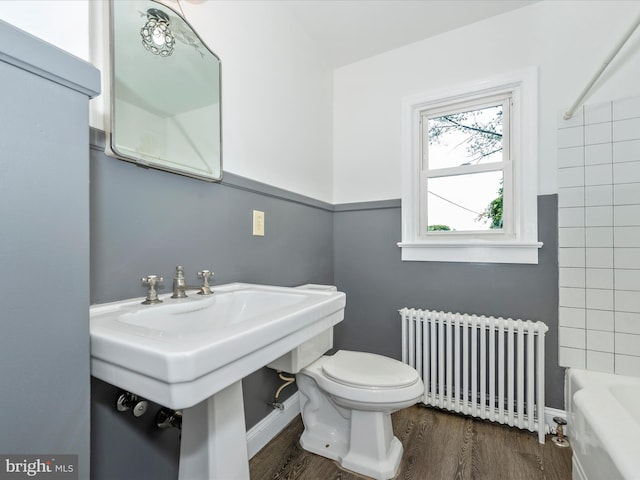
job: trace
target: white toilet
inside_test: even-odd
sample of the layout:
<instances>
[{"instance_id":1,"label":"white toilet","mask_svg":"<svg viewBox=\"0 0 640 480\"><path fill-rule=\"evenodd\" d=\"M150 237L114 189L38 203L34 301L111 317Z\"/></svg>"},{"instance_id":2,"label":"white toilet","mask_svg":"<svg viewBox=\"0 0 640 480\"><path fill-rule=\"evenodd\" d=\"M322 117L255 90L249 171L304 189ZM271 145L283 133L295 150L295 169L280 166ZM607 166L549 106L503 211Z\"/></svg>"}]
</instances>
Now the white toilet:
<instances>
[{"instance_id":1,"label":"white toilet","mask_svg":"<svg viewBox=\"0 0 640 480\"><path fill-rule=\"evenodd\" d=\"M286 355L269 364L270 368L295 374L299 393L301 413L305 429L300 440L302 447L306 450L337 461L343 468L380 480L385 480L394 477L397 472L403 452L402 444L393 434L390 414L421 401L424 393L424 385L415 369L399 361L375 354L341 350L330 356L324 355L333 345L333 330L329 329ZM305 285L298 288L335 289L331 286Z\"/></svg>"}]
</instances>

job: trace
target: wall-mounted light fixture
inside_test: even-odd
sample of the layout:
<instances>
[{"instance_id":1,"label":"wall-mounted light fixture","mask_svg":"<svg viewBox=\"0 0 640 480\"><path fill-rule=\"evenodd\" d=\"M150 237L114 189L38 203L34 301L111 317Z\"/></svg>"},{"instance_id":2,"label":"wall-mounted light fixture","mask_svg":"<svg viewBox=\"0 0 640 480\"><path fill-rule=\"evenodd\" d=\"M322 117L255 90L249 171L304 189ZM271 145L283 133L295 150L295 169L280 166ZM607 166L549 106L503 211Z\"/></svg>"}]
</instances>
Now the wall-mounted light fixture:
<instances>
[{"instance_id":1,"label":"wall-mounted light fixture","mask_svg":"<svg viewBox=\"0 0 640 480\"><path fill-rule=\"evenodd\" d=\"M142 43L147 50L154 54L164 57L170 56L174 52L175 40L173 34L169 26L169 17L163 12L157 9L149 9L147 12L147 20L145 24L141 29L140 33L142 38Z\"/></svg>"}]
</instances>

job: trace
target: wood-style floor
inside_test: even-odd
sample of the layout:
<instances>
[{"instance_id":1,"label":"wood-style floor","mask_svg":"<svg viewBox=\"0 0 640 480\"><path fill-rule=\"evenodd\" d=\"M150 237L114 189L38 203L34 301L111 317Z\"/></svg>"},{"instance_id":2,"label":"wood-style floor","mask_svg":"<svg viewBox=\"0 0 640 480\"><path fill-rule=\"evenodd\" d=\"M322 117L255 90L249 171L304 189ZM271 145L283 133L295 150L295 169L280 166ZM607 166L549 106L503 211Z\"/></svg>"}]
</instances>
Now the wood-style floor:
<instances>
[{"instance_id":1,"label":"wood-style floor","mask_svg":"<svg viewBox=\"0 0 640 480\"><path fill-rule=\"evenodd\" d=\"M530 480L534 479L557 480L571 480L571 449L556 447L548 436L545 445L538 444L537 434L484 421L417 405L392 414L393 431L402 443L404 448L403 460L395 480ZM336 462L307 452L301 448L298 441L303 429L299 415L278 436L250 460L251 480L361 480L366 477L341 469Z\"/></svg>"}]
</instances>

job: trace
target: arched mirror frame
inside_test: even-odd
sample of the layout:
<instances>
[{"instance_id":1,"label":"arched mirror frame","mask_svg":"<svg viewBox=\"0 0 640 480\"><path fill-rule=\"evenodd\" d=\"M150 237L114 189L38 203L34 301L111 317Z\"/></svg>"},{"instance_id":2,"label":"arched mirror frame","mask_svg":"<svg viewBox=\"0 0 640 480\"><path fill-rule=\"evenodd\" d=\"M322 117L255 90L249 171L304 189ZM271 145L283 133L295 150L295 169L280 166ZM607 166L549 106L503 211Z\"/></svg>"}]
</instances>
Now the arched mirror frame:
<instances>
[{"instance_id":1,"label":"arched mirror frame","mask_svg":"<svg viewBox=\"0 0 640 480\"><path fill-rule=\"evenodd\" d=\"M141 156L123 152L118 143L116 124L118 120L116 113L116 74L118 67L116 63L115 42L116 29L115 2L124 0L109 0L108 10L109 24L109 45L108 52L110 65L108 70L110 83L109 88L109 107L107 139L105 147L105 153L110 156L133 163L146 168L152 168L213 182L218 182L222 180L223 171L222 166L222 116L221 93L221 62L219 57L210 49L183 15L164 3L153 0L140 0L140 3L152 4L159 10L167 10L184 22L204 49L217 61L218 70L216 79L218 87L217 95L218 101L217 123L218 127L216 134L218 138L217 146L218 150L211 160L211 174L203 174L201 169L195 169L186 164L180 164L179 160L171 162L167 159L151 158L147 155ZM141 40L136 44L144 54L152 55L144 49Z\"/></svg>"}]
</instances>

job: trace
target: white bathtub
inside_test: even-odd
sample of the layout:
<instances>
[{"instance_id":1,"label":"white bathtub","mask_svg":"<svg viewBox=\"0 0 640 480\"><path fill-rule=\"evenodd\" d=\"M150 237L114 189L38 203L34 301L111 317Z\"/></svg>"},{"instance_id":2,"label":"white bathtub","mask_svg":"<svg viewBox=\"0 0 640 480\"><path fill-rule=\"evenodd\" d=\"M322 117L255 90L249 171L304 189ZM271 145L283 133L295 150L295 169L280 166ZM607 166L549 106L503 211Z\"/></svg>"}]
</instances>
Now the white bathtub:
<instances>
[{"instance_id":1,"label":"white bathtub","mask_svg":"<svg viewBox=\"0 0 640 480\"><path fill-rule=\"evenodd\" d=\"M636 378L574 369L569 369L566 374L565 383L566 404L568 411L568 429L573 452L573 480L631 480L640 479L640 378Z\"/></svg>"}]
</instances>

